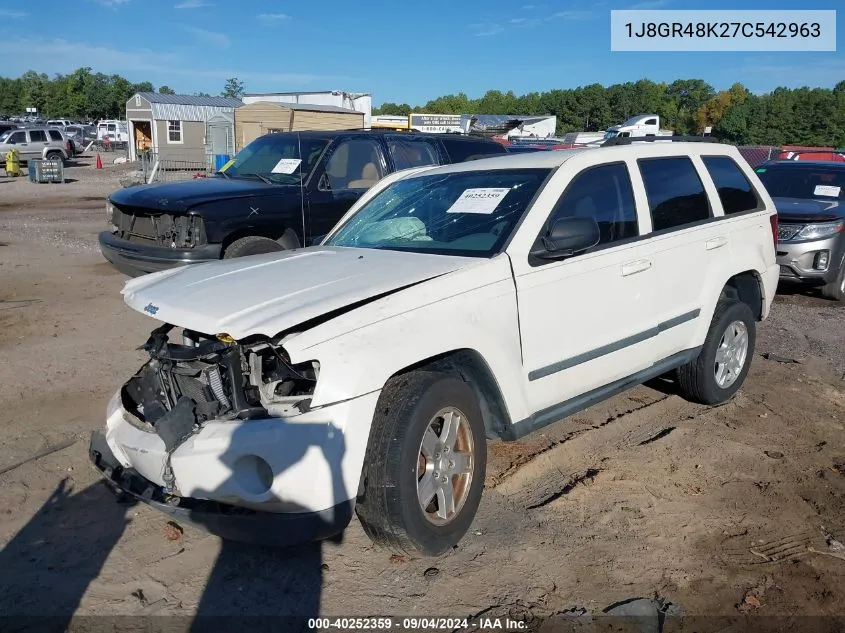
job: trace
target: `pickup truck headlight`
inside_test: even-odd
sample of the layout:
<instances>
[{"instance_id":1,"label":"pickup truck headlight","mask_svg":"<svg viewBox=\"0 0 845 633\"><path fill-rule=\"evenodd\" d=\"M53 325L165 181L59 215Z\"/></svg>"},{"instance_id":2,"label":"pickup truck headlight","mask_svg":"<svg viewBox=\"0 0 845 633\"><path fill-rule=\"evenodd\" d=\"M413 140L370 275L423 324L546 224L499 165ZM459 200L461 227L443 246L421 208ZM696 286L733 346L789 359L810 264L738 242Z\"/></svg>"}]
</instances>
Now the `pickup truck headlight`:
<instances>
[{"instance_id":1,"label":"pickup truck headlight","mask_svg":"<svg viewBox=\"0 0 845 633\"><path fill-rule=\"evenodd\" d=\"M111 202L107 200L105 207L106 212L108 217L110 218L113 216L114 210L114 206Z\"/></svg>"},{"instance_id":2,"label":"pickup truck headlight","mask_svg":"<svg viewBox=\"0 0 845 633\"><path fill-rule=\"evenodd\" d=\"M831 223L809 224L804 227L793 239L810 240L814 240L826 238L834 235L842 231L845 223L841 222Z\"/></svg>"}]
</instances>

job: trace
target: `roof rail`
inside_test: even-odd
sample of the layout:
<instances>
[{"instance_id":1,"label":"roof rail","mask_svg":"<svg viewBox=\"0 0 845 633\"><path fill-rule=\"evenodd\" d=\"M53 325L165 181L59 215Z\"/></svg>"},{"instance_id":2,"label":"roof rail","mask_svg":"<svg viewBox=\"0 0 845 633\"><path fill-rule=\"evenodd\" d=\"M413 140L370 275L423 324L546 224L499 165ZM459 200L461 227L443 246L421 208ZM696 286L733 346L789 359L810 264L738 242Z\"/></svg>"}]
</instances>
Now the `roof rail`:
<instances>
[{"instance_id":1,"label":"roof rail","mask_svg":"<svg viewBox=\"0 0 845 633\"><path fill-rule=\"evenodd\" d=\"M695 142L718 143L717 139L711 136L693 136L678 135L674 136L657 136L635 137L614 137L606 140L600 145L604 147L622 145L629 145L635 142L656 142L660 141L681 142Z\"/></svg>"}]
</instances>

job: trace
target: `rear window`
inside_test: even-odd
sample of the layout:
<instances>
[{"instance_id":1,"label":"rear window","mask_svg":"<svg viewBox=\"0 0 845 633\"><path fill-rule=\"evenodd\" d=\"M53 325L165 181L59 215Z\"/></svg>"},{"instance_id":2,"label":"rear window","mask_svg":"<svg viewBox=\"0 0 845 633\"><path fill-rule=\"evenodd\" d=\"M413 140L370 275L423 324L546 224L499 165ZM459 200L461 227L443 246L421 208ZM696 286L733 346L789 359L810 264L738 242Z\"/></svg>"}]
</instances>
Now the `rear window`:
<instances>
[{"instance_id":1,"label":"rear window","mask_svg":"<svg viewBox=\"0 0 845 633\"><path fill-rule=\"evenodd\" d=\"M694 166L688 157L672 157L668 158L640 159L638 163L644 182L650 209L654 231L677 228L710 218L711 212L708 199L702 183Z\"/></svg>"},{"instance_id":2,"label":"rear window","mask_svg":"<svg viewBox=\"0 0 845 633\"><path fill-rule=\"evenodd\" d=\"M724 210L725 215L755 210L759 208L759 199L753 187L734 160L726 156L704 156L702 160L716 187Z\"/></svg>"},{"instance_id":3,"label":"rear window","mask_svg":"<svg viewBox=\"0 0 845 633\"><path fill-rule=\"evenodd\" d=\"M63 139L61 133L55 130L49 130L49 135L51 140L56 141L63 141Z\"/></svg>"},{"instance_id":4,"label":"rear window","mask_svg":"<svg viewBox=\"0 0 845 633\"><path fill-rule=\"evenodd\" d=\"M390 137L387 141L388 150L393 160L396 170L400 170L427 165L435 165L439 164L436 148L431 143L424 141L412 141L412 140Z\"/></svg>"},{"instance_id":5,"label":"rear window","mask_svg":"<svg viewBox=\"0 0 845 633\"><path fill-rule=\"evenodd\" d=\"M461 138L447 139L441 139L452 162L457 163L484 157L495 156L506 154L506 150L501 144L493 142L486 142L474 140L469 140Z\"/></svg>"},{"instance_id":6,"label":"rear window","mask_svg":"<svg viewBox=\"0 0 845 633\"><path fill-rule=\"evenodd\" d=\"M47 136L45 131L41 130L31 130L29 133L31 143L32 142L47 142Z\"/></svg>"}]
</instances>

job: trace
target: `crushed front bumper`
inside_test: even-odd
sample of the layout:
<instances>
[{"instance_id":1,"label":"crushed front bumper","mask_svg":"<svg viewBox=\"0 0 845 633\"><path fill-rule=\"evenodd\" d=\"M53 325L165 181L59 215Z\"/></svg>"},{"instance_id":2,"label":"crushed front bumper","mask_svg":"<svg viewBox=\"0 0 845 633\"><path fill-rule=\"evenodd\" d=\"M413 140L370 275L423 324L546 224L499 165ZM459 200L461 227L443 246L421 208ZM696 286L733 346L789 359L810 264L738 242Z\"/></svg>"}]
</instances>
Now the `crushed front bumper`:
<instances>
[{"instance_id":1,"label":"crushed front bumper","mask_svg":"<svg viewBox=\"0 0 845 633\"><path fill-rule=\"evenodd\" d=\"M221 244L209 244L197 246L189 249L171 248L141 244L122 239L110 231L104 231L99 234L99 243L102 254L117 270L129 276L134 277L171 268L175 266L219 260L221 253Z\"/></svg>"},{"instance_id":2,"label":"crushed front bumper","mask_svg":"<svg viewBox=\"0 0 845 633\"><path fill-rule=\"evenodd\" d=\"M123 468L109 447L103 432L93 431L89 447L89 456L93 465L104 477L111 487L140 501L169 516L180 523L190 525L229 540L279 547L298 545L313 541L331 538L342 532L351 520L354 503L349 502L342 503L323 511L285 514L262 512L212 501L192 499L179 499L177 504L173 497L163 494L162 489L140 475L133 468Z\"/></svg>"}]
</instances>

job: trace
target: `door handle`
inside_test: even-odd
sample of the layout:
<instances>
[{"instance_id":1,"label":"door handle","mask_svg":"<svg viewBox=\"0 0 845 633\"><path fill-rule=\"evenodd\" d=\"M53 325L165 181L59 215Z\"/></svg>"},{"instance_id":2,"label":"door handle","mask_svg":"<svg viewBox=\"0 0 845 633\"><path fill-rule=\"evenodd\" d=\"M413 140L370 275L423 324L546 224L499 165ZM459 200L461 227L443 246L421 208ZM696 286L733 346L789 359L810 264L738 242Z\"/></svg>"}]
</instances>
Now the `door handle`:
<instances>
[{"instance_id":1,"label":"door handle","mask_svg":"<svg viewBox=\"0 0 845 633\"><path fill-rule=\"evenodd\" d=\"M711 239L707 241L705 245L707 250L713 250L721 247L726 245L728 241L726 237L720 236Z\"/></svg>"},{"instance_id":2,"label":"door handle","mask_svg":"<svg viewBox=\"0 0 845 633\"><path fill-rule=\"evenodd\" d=\"M622 276L628 276L651 269L652 263L650 260L642 259L644 260L638 260L624 264L621 269Z\"/></svg>"}]
</instances>

